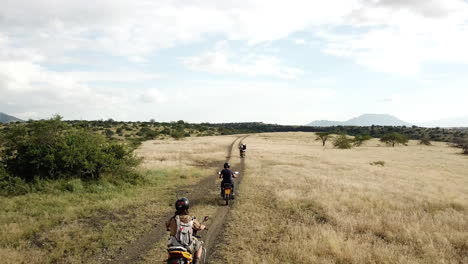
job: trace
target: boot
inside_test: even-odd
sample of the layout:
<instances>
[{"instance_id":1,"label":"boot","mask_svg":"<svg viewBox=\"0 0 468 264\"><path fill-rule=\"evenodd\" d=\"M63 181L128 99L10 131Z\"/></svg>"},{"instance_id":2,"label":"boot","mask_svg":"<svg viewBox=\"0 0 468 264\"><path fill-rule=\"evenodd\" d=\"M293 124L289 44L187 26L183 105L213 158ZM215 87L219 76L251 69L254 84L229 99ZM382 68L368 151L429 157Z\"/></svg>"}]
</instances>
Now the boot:
<instances>
[{"instance_id":1,"label":"boot","mask_svg":"<svg viewBox=\"0 0 468 264\"><path fill-rule=\"evenodd\" d=\"M194 258L192 262L192 264L198 264L199 263L199 259L198 258Z\"/></svg>"}]
</instances>

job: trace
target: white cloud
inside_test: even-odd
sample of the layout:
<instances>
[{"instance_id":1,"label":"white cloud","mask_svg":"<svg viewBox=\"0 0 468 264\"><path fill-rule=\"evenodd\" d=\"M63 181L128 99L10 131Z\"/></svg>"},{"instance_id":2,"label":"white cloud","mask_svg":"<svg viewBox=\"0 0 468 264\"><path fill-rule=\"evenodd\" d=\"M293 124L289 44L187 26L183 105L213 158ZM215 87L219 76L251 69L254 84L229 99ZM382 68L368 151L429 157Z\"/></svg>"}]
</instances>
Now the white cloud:
<instances>
[{"instance_id":1,"label":"white cloud","mask_svg":"<svg viewBox=\"0 0 468 264\"><path fill-rule=\"evenodd\" d=\"M236 53L223 46L196 56L186 55L181 61L193 70L211 73L226 73L251 76L274 77L285 79L299 78L303 72L299 67L286 65L280 58L287 56L288 48L277 45L276 40L286 39L295 33L312 33L324 41L323 53L348 59L377 71L409 75L416 75L422 71L426 62L436 62L468 64L468 3L460 0L416 0L412 1L394 0L338 0L322 1L300 0L281 1L259 0L222 1L216 0L197 0L187 1L165 0L156 1L142 0L63 1L59 0L16 0L3 2L0 12L0 103L12 112L35 117L65 111L73 116L80 114L94 118L101 115L109 117L109 113L119 113L113 118L138 116L143 106L149 114L153 103L163 103L179 94L186 96L186 90L178 87L177 80L166 80L167 88L151 84L138 89L138 82L159 80L160 75L148 71L149 57L159 50L180 45L188 47L192 44L214 39L224 39L238 43L247 49ZM77 64L94 66L94 55L106 61L108 55L125 57L130 63L120 72L114 67L100 68L100 73L74 69L63 72L53 71L63 65L70 67ZM284 89L277 88L275 94L292 106L306 92L290 91L285 83ZM91 82L119 82L118 87L95 87ZM444 108L445 115L465 105L458 101L453 107ZM301 39L289 39L289 43L303 44ZM265 89L259 89L255 96L267 94ZM300 34L305 42L311 43L306 34ZM259 46L265 49L260 53L253 53ZM299 110L295 110L294 115L302 115ZM203 94L203 87L199 87L199 94ZM188 108L180 104L180 111ZM236 84L228 89L236 89Z\"/></svg>"},{"instance_id":2,"label":"white cloud","mask_svg":"<svg viewBox=\"0 0 468 264\"><path fill-rule=\"evenodd\" d=\"M294 42L296 45L303 45L307 42L303 39L295 39Z\"/></svg>"},{"instance_id":3,"label":"white cloud","mask_svg":"<svg viewBox=\"0 0 468 264\"><path fill-rule=\"evenodd\" d=\"M66 75L72 78L78 82L84 83L93 82L136 82L156 80L161 78L161 74L141 72L131 71L125 71L103 72L80 72L74 71L76 72L63 72L62 74Z\"/></svg>"},{"instance_id":4,"label":"white cloud","mask_svg":"<svg viewBox=\"0 0 468 264\"><path fill-rule=\"evenodd\" d=\"M242 74L250 76L270 76L285 79L294 79L303 74L303 70L293 67L284 66L278 58L272 56L248 54L240 57L239 54L233 54L223 41L217 44L215 49L197 56L182 58L182 63L186 66L195 71L201 71L213 73L225 73Z\"/></svg>"},{"instance_id":5,"label":"white cloud","mask_svg":"<svg viewBox=\"0 0 468 264\"><path fill-rule=\"evenodd\" d=\"M167 96L166 96L158 90L156 89L146 89L140 96L140 101L144 103L163 103L167 101L168 100Z\"/></svg>"},{"instance_id":6,"label":"white cloud","mask_svg":"<svg viewBox=\"0 0 468 264\"><path fill-rule=\"evenodd\" d=\"M0 38L0 44L6 37L18 53L32 53L31 57L49 62L62 61L72 52L85 50L127 57L129 61L137 63L146 62L145 57L156 50L181 44L200 41L211 35L219 35L232 40L242 40L252 44L267 42L285 38L295 32L325 30L327 34L336 26L349 26L361 33L339 33L338 36L349 35L349 41L339 44L324 38L330 42L326 52L335 55L346 54L359 63L380 71L414 74L419 71L421 63L432 60L468 62L466 51L468 31L466 24L468 16L467 3L461 0L416 0L412 1L390 0L335 0L325 1L293 0L289 1L247 0L231 3L214 0L180 1L165 0L161 1L106 0L96 1L19 0L3 2L0 11L0 31L4 33ZM381 29L366 30L365 26L376 26ZM407 66L403 69L397 65L400 60ZM381 61L395 59L385 64ZM302 44L302 40L296 40L296 44Z\"/></svg>"},{"instance_id":7,"label":"white cloud","mask_svg":"<svg viewBox=\"0 0 468 264\"><path fill-rule=\"evenodd\" d=\"M322 31L317 34L326 41L327 45L323 52L333 55L350 58L361 64L377 71L395 73L403 75L415 75L421 72L422 65L426 62L443 62L468 64L468 50L465 48L468 44L468 3L459 0L441 1L411 1L384 0L380 1L363 1L368 4L356 10L349 16L347 25L351 31L347 33L333 33L329 31Z\"/></svg>"},{"instance_id":8,"label":"white cloud","mask_svg":"<svg viewBox=\"0 0 468 264\"><path fill-rule=\"evenodd\" d=\"M324 111L323 105L332 104L336 91L330 88L310 87L291 87L284 83L268 81L207 81L189 82L181 91L181 95L174 98L171 103L174 107L174 112L184 119L199 122L234 122L257 121L286 124L304 124L310 122L312 118L317 117L317 113Z\"/></svg>"}]
</instances>

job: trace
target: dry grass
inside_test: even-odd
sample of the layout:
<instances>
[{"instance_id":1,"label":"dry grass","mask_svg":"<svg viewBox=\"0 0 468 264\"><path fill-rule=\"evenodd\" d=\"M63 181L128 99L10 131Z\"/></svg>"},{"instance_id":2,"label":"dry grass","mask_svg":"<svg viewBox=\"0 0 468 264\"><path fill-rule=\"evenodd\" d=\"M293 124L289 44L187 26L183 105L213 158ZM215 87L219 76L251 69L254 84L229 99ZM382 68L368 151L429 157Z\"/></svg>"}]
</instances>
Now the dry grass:
<instances>
[{"instance_id":1,"label":"dry grass","mask_svg":"<svg viewBox=\"0 0 468 264\"><path fill-rule=\"evenodd\" d=\"M312 133L275 133L253 135L244 140L248 146L245 176L231 214L226 231L231 239L221 246L218 263L468 263L468 157L458 154L458 150L439 143L429 146L422 146L410 141L409 146L387 147L376 140L367 141L365 146L348 150L333 149L330 144L323 148ZM15 198L0 198L0 252L2 263L48 263L54 261L62 263L105 262L88 256L107 250L111 252L126 242L151 229L153 217L173 209L167 205L173 201L175 191L182 185L193 183L214 172L206 168L215 165L214 161L224 160L226 148L236 137L228 136L145 142L136 152L146 158L140 169L151 172L147 177L160 180L155 184L95 195L64 194L57 196L33 194ZM206 201L195 206L191 212L200 217L214 214L219 202L217 190L206 194ZM145 259L143 263L161 263L165 257L165 240L158 243ZM383 162L384 166L372 166L373 162Z\"/></svg>"},{"instance_id":2,"label":"dry grass","mask_svg":"<svg viewBox=\"0 0 468 264\"><path fill-rule=\"evenodd\" d=\"M102 263L120 247L149 231L155 224L153 219L172 210L172 204L178 189L183 186L196 183L201 179L215 172L205 166L214 159L223 159L226 154L226 149L236 137L208 137L194 139L155 141L147 141L137 150L137 154L145 158L140 170L148 180L147 184L114 189L110 188L92 193L77 193L31 194L15 197L0 197L0 263Z\"/></svg>"},{"instance_id":3,"label":"dry grass","mask_svg":"<svg viewBox=\"0 0 468 264\"><path fill-rule=\"evenodd\" d=\"M324 149L312 133L278 133L252 136L245 140L249 148L246 173L228 231L231 241L222 247L224 258L218 263L468 263L468 158L442 143L437 143L429 147L410 142L408 147L402 146L393 148L382 146L375 140L367 142L365 146L349 150L332 149L329 145ZM375 161L384 161L386 166L373 166L369 164Z\"/></svg>"}]
</instances>

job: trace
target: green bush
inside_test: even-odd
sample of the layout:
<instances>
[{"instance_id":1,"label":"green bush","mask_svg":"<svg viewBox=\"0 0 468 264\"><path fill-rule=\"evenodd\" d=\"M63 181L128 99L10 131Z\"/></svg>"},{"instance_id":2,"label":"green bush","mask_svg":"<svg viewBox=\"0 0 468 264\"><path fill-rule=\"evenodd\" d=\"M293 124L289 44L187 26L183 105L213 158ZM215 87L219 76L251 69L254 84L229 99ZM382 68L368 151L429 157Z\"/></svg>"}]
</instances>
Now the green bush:
<instances>
[{"instance_id":1,"label":"green bush","mask_svg":"<svg viewBox=\"0 0 468 264\"><path fill-rule=\"evenodd\" d=\"M85 179L99 179L103 173L111 173L116 176L131 170L140 161L134 157L131 150L120 144L110 141L106 137L80 129L74 129L62 121L60 116L50 119L15 125L1 137L0 146L0 158L8 175L20 178L29 183L36 179L42 180L47 179L55 180L80 178Z\"/></svg>"},{"instance_id":2,"label":"green bush","mask_svg":"<svg viewBox=\"0 0 468 264\"><path fill-rule=\"evenodd\" d=\"M30 191L30 187L29 186L23 179L9 175L3 165L0 162L0 195L20 195L28 193Z\"/></svg>"},{"instance_id":3,"label":"green bush","mask_svg":"<svg viewBox=\"0 0 468 264\"><path fill-rule=\"evenodd\" d=\"M110 138L115 134L114 131L113 131L110 129L106 129L104 133L106 136L106 137Z\"/></svg>"},{"instance_id":4,"label":"green bush","mask_svg":"<svg viewBox=\"0 0 468 264\"><path fill-rule=\"evenodd\" d=\"M172 137L177 140L179 140L187 136L183 128L180 127L178 128L177 129L172 131L171 136ZM190 136L189 134L188 136Z\"/></svg>"},{"instance_id":5,"label":"green bush","mask_svg":"<svg viewBox=\"0 0 468 264\"><path fill-rule=\"evenodd\" d=\"M401 134L395 132L393 133L385 134L385 135L381 137L380 141L392 146L393 147L398 144L401 144L406 145L408 141L408 138L405 136Z\"/></svg>"},{"instance_id":6,"label":"green bush","mask_svg":"<svg viewBox=\"0 0 468 264\"><path fill-rule=\"evenodd\" d=\"M333 143L334 147L341 149L348 149L352 148L352 146L353 140L350 138L345 134L341 134L334 138Z\"/></svg>"},{"instance_id":7,"label":"green bush","mask_svg":"<svg viewBox=\"0 0 468 264\"><path fill-rule=\"evenodd\" d=\"M361 134L363 135L358 135L354 137L353 142L354 146L361 146L364 142L369 140L373 138L371 136L366 134Z\"/></svg>"}]
</instances>

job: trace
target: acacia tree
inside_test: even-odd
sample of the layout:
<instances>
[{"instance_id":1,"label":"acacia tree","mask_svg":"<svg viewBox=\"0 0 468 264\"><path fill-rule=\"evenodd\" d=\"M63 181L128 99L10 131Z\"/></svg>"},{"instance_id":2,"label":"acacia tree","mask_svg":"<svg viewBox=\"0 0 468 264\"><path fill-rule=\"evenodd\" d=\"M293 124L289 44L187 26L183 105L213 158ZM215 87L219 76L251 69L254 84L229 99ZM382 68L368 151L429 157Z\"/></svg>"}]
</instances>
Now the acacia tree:
<instances>
[{"instance_id":1,"label":"acacia tree","mask_svg":"<svg viewBox=\"0 0 468 264\"><path fill-rule=\"evenodd\" d=\"M404 135L395 132L393 133L385 134L385 135L381 137L380 141L392 146L393 147L398 144L407 144L408 140L408 138Z\"/></svg>"},{"instance_id":2,"label":"acacia tree","mask_svg":"<svg viewBox=\"0 0 468 264\"><path fill-rule=\"evenodd\" d=\"M316 141L322 141L323 146L325 146L327 140L332 138L333 137L329 134L331 133L325 132L320 132L316 133Z\"/></svg>"}]
</instances>

